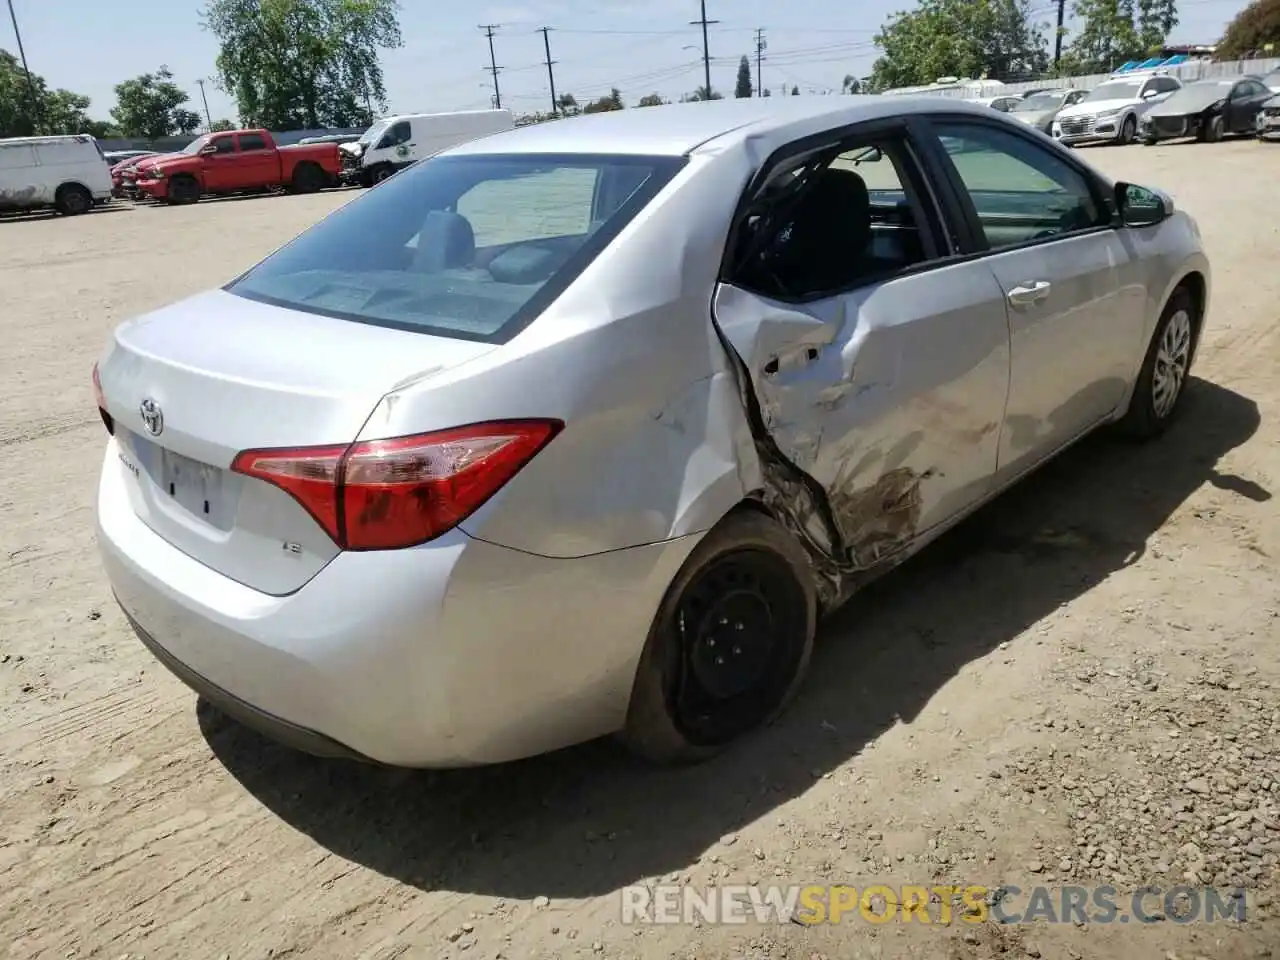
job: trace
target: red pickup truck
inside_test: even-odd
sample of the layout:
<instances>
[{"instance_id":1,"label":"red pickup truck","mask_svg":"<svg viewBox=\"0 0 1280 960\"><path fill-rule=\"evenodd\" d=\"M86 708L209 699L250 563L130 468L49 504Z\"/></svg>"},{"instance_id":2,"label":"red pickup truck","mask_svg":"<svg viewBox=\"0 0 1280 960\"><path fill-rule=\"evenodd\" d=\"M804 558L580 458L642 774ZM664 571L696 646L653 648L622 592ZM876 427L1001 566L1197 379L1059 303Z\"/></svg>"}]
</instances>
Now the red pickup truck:
<instances>
[{"instance_id":1,"label":"red pickup truck","mask_svg":"<svg viewBox=\"0 0 1280 960\"><path fill-rule=\"evenodd\" d=\"M337 145L331 143L277 147L269 131L261 129L247 129L207 134L197 139L184 150L139 166L136 188L140 194L173 204L195 203L203 196L235 193L282 187L291 192L310 193L338 183L341 161Z\"/></svg>"}]
</instances>

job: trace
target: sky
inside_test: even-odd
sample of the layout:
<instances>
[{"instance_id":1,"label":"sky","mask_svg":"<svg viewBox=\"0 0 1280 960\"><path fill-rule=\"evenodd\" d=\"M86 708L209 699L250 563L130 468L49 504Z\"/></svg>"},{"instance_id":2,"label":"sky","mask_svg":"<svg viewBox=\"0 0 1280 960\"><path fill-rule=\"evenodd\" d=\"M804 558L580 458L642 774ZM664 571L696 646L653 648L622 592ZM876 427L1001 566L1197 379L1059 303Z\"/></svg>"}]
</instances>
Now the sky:
<instances>
[{"instance_id":1,"label":"sky","mask_svg":"<svg viewBox=\"0 0 1280 960\"><path fill-rule=\"evenodd\" d=\"M616 85L629 106L650 92L675 99L703 84L702 45L699 0L477 0L452 3L400 0L404 47L383 53L389 114L487 108L493 92L487 40L479 24L498 24L494 40L502 105L519 113L550 109L550 96L542 34L536 29L548 25L557 93L571 92L581 103L606 94ZM191 97L190 108L203 112L198 81L204 79L212 119L236 119L234 105L214 80L217 43L200 25L201 0L171 0L161 4L91 0L12 0L30 68L50 83L91 97L90 115L107 120L115 83L166 65ZM905 0L706 0L710 51L713 89L731 95L740 56L754 56L756 28L764 28L763 84L777 94L797 85L803 94L838 90L845 75L869 75L876 53L872 38L888 15L913 5ZM1247 0L1179 0L1181 20L1170 43L1212 43ZM1034 13L1051 31L1056 0L1031 0ZM17 54L11 23L0 19L0 47Z\"/></svg>"}]
</instances>

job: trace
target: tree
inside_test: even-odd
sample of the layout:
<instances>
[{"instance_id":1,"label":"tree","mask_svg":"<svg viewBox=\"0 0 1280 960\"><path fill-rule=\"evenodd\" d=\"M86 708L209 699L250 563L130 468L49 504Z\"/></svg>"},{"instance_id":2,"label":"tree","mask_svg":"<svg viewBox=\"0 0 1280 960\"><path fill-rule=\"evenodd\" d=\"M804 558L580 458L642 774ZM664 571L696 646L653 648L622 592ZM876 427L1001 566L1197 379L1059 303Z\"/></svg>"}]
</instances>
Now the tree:
<instances>
[{"instance_id":1,"label":"tree","mask_svg":"<svg viewBox=\"0 0 1280 960\"><path fill-rule=\"evenodd\" d=\"M229 119L220 119L213 122L210 127L210 132L223 132L236 129L236 126Z\"/></svg>"},{"instance_id":2,"label":"tree","mask_svg":"<svg viewBox=\"0 0 1280 960\"><path fill-rule=\"evenodd\" d=\"M397 0L209 0L203 11L204 26L217 38L221 49L216 62L222 86L235 98L242 122L274 129L310 129L361 126L372 122L372 105L386 110L384 77L377 52L402 46Z\"/></svg>"},{"instance_id":3,"label":"tree","mask_svg":"<svg viewBox=\"0 0 1280 960\"><path fill-rule=\"evenodd\" d=\"M560 113L565 116L573 116L581 113L581 109L575 97L570 93L563 93L557 97L557 103Z\"/></svg>"},{"instance_id":4,"label":"tree","mask_svg":"<svg viewBox=\"0 0 1280 960\"><path fill-rule=\"evenodd\" d=\"M846 75L843 80L842 87L842 92L846 94L856 95L863 92L861 82L856 78L851 75Z\"/></svg>"},{"instance_id":5,"label":"tree","mask_svg":"<svg viewBox=\"0 0 1280 960\"><path fill-rule=\"evenodd\" d=\"M1216 51L1217 58L1225 60L1238 59L1265 51L1268 43L1280 46L1280 0L1255 0L1247 6L1230 22Z\"/></svg>"},{"instance_id":6,"label":"tree","mask_svg":"<svg viewBox=\"0 0 1280 960\"><path fill-rule=\"evenodd\" d=\"M589 103L582 108L583 114L617 111L625 108L619 88L612 88L609 94Z\"/></svg>"},{"instance_id":7,"label":"tree","mask_svg":"<svg viewBox=\"0 0 1280 960\"><path fill-rule=\"evenodd\" d=\"M156 73L147 73L115 85L117 104L111 111L112 118L123 136L153 140L165 137L180 129L178 114L190 112L180 109L190 97L173 82L173 75L166 66L161 66Z\"/></svg>"},{"instance_id":8,"label":"tree","mask_svg":"<svg viewBox=\"0 0 1280 960\"><path fill-rule=\"evenodd\" d=\"M873 66L872 85L877 89L930 84L942 76L1009 79L1037 76L1048 68L1047 44L1042 33L1031 23L1030 0L922 0L916 10L895 15L886 22L874 40L884 53Z\"/></svg>"},{"instance_id":9,"label":"tree","mask_svg":"<svg viewBox=\"0 0 1280 960\"><path fill-rule=\"evenodd\" d=\"M667 103L658 93L653 93L643 97L638 101L637 106L642 107L650 107L663 105Z\"/></svg>"},{"instance_id":10,"label":"tree","mask_svg":"<svg viewBox=\"0 0 1280 960\"><path fill-rule=\"evenodd\" d=\"M101 137L111 134L108 125L88 118L87 111L91 101L88 97L63 89L50 90L41 75L31 73L30 82L17 57L0 48L0 137L86 133Z\"/></svg>"},{"instance_id":11,"label":"tree","mask_svg":"<svg viewBox=\"0 0 1280 960\"><path fill-rule=\"evenodd\" d=\"M791 92L791 96L799 96L800 92L798 86L799 85L793 85Z\"/></svg>"},{"instance_id":12,"label":"tree","mask_svg":"<svg viewBox=\"0 0 1280 960\"><path fill-rule=\"evenodd\" d=\"M722 95L716 91L700 85L693 93L687 94L681 97L681 102L697 102L723 99Z\"/></svg>"},{"instance_id":13,"label":"tree","mask_svg":"<svg viewBox=\"0 0 1280 960\"><path fill-rule=\"evenodd\" d=\"M1059 73L1088 74L1109 72L1127 60L1145 58L1145 48L1134 21L1134 0L1076 0L1073 9L1074 16L1082 25L1065 51Z\"/></svg>"},{"instance_id":14,"label":"tree","mask_svg":"<svg viewBox=\"0 0 1280 960\"><path fill-rule=\"evenodd\" d=\"M736 98L751 98L754 93L750 63L747 56L743 55L740 61L737 74L734 94Z\"/></svg>"},{"instance_id":15,"label":"tree","mask_svg":"<svg viewBox=\"0 0 1280 960\"><path fill-rule=\"evenodd\" d=\"M174 128L182 135L189 135L195 133L202 124L202 118L199 113L184 109L178 109L173 112L172 120Z\"/></svg>"},{"instance_id":16,"label":"tree","mask_svg":"<svg viewBox=\"0 0 1280 960\"><path fill-rule=\"evenodd\" d=\"M1159 53L1169 35L1178 24L1177 0L1138 0L1137 26L1139 39L1146 53L1151 54Z\"/></svg>"}]
</instances>

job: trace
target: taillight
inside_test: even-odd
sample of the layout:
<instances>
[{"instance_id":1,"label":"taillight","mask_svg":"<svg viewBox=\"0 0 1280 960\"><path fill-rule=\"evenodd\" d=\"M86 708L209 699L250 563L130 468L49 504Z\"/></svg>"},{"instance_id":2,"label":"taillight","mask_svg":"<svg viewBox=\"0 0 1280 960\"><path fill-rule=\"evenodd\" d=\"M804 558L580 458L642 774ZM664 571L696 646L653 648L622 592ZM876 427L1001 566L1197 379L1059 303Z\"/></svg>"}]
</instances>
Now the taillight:
<instances>
[{"instance_id":1,"label":"taillight","mask_svg":"<svg viewBox=\"0 0 1280 960\"><path fill-rule=\"evenodd\" d=\"M107 411L105 395L102 387L98 363L95 362L92 369L92 380L94 396L102 421L109 434L114 434L114 426L113 419Z\"/></svg>"},{"instance_id":2,"label":"taillight","mask_svg":"<svg viewBox=\"0 0 1280 960\"><path fill-rule=\"evenodd\" d=\"M501 488L564 427L559 420L516 420L480 424L419 435L361 442L352 445L250 450L237 454L231 470L269 482L293 496L344 550L375 550L405 548L429 541L458 525Z\"/></svg>"}]
</instances>

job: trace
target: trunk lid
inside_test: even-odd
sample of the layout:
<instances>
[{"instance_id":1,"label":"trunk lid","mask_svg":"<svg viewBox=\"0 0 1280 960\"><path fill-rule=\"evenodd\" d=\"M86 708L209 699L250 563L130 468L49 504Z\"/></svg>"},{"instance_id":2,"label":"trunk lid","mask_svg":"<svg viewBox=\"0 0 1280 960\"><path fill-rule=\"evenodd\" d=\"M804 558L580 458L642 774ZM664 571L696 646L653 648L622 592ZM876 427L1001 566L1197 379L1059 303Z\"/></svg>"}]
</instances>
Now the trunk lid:
<instances>
[{"instance_id":1,"label":"trunk lid","mask_svg":"<svg viewBox=\"0 0 1280 960\"><path fill-rule=\"evenodd\" d=\"M337 547L305 509L284 492L263 481L229 472L236 453L248 449L352 443L381 397L402 381L455 367L494 349L491 345L384 328L276 307L215 290L149 314L118 327L99 371L133 509L148 527L186 554L237 581L272 595L288 594L302 586L339 552Z\"/></svg>"}]
</instances>

